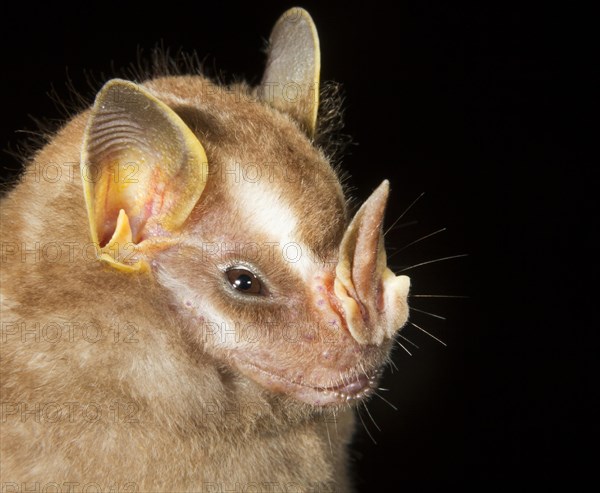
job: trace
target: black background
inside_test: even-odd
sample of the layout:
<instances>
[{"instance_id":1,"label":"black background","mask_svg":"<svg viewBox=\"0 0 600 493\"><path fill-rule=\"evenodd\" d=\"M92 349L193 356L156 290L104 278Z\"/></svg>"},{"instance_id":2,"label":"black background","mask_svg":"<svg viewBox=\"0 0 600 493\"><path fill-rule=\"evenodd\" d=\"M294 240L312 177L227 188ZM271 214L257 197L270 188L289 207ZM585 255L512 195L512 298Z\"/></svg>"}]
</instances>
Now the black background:
<instances>
[{"instance_id":1,"label":"black background","mask_svg":"<svg viewBox=\"0 0 600 493\"><path fill-rule=\"evenodd\" d=\"M442 227L447 230L401 251L390 260L397 270L424 261L465 253L470 256L410 269L414 294L469 295L469 299L411 299L414 307L447 317L445 321L414 311L410 319L446 342L446 348L411 325L402 333L421 348L408 345L412 358L398 348L393 359L399 371L388 369L383 385L391 390L383 395L398 408L397 412L376 397L368 406L381 431L377 430L364 410L362 416L376 443L359 427L352 464L361 491L391 491L394 483L399 491L441 491L447 484L471 484L486 492L507 479L514 491L524 484L521 475L544 486L564 477L574 482L591 467L597 425L584 424L589 411L593 360L584 352L594 326L583 321L594 296L586 285L595 272L591 234L598 225L588 214L596 204L592 159L583 153L583 144L592 134L590 89L597 84L597 56L591 57L591 32L584 27L585 13L503 3L496 7L460 7L452 2L400 2L298 2L312 14L319 30L322 52L322 79L342 82L346 96L346 132L355 139L344 162L357 198L363 200L384 177L393 183L387 223L391 225L422 192L426 192L386 237L390 252ZM158 42L174 50L197 51L209 74L238 75L257 83L265 60L262 50L274 21L292 2L152 6L140 3L129 6L87 2L75 8L16 6L2 17L1 145L15 147L24 137L14 131L37 128L28 115L61 119L62 112L47 94L53 86L60 100L70 100L67 78L80 93L93 98L85 73L91 73L100 83L135 61L140 47L147 58ZM7 153L1 159L4 176L13 177L19 161Z\"/></svg>"}]
</instances>

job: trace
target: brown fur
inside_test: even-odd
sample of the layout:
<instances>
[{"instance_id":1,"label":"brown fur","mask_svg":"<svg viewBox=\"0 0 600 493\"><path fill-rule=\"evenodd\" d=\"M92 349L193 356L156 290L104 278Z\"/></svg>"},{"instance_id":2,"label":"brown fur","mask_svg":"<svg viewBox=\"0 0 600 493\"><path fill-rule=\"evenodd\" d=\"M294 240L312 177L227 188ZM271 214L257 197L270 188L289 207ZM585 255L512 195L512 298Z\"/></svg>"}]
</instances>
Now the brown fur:
<instances>
[{"instance_id":1,"label":"brown fur","mask_svg":"<svg viewBox=\"0 0 600 493\"><path fill-rule=\"evenodd\" d=\"M360 369L369 375L384 362L391 343L360 345L347 330L333 331L317 307L317 289L332 289L339 248L349 220L343 189L328 160L291 117L256 99L254 89L240 84L225 89L200 76L171 76L147 81L144 87L181 117L205 148L210 172L204 191L182 229L173 233L174 246L146 255L150 271L126 274L93 259L79 167L80 153L89 110L75 116L33 157L19 183L2 201L2 331L0 387L2 405L0 482L6 491L32 483L41 485L75 483L74 492L96 482L103 491L342 491L350 491L346 457L354 420L351 407L341 403L329 407L297 398L288 390L294 381L314 387L329 386L354 377ZM263 194L265 188L299 221L292 238L305 247L310 260L302 272L278 255L268 258L264 245L280 240L269 235L270 223L260 224L260 210L237 198ZM249 261L272 290L267 301L229 292L223 280L223 264ZM211 317L215 313L236 331L237 342L223 345L223 326L215 333ZM261 247L261 260L243 258L239 246L253 242ZM261 178L257 184L242 178L259 168ZM292 325L299 331L293 340L284 334ZM329 312L344 324L339 305ZM219 251L205 255L205 245L219 245ZM232 162L240 164L238 173L227 173ZM275 374L264 380L264 367ZM63 171L57 180L50 171ZM257 340L250 332L260 327Z\"/></svg>"}]
</instances>

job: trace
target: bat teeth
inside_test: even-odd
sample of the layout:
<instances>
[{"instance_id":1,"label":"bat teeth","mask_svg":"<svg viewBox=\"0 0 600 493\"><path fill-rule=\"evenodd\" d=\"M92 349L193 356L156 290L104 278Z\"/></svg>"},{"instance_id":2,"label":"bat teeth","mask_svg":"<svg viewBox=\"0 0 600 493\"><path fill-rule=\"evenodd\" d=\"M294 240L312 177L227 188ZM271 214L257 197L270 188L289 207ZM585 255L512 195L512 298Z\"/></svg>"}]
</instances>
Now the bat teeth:
<instances>
[{"instance_id":1,"label":"bat teeth","mask_svg":"<svg viewBox=\"0 0 600 493\"><path fill-rule=\"evenodd\" d=\"M379 375L383 372L379 370L368 378L368 386L355 393L351 393L339 391L330 391L330 393L334 398L340 402L352 403L372 395L374 392L374 388L377 383L377 379Z\"/></svg>"}]
</instances>

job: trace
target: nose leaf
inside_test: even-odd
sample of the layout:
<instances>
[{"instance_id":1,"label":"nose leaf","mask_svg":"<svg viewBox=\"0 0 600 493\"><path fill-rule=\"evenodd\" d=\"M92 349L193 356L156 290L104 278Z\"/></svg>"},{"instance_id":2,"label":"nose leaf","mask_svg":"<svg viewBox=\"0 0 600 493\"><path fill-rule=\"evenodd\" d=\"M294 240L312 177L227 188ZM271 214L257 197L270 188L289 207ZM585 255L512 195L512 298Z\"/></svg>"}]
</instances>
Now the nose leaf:
<instances>
[{"instance_id":1,"label":"nose leaf","mask_svg":"<svg viewBox=\"0 0 600 493\"><path fill-rule=\"evenodd\" d=\"M347 326L354 339L361 344L380 344L387 338L391 338L406 322L408 315L407 298L411 280L406 276L397 276L388 268L382 228L385 210L389 192L389 182L385 179L361 207L351 222L342 239L334 284L334 292L341 305Z\"/></svg>"}]
</instances>

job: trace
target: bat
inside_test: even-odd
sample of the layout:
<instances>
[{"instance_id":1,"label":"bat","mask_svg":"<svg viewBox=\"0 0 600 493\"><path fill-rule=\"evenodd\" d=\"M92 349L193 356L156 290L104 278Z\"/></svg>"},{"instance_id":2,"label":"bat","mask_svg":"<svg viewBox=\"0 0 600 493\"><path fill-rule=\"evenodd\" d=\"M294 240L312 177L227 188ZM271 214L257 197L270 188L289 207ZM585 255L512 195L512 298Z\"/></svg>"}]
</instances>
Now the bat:
<instances>
[{"instance_id":1,"label":"bat","mask_svg":"<svg viewBox=\"0 0 600 493\"><path fill-rule=\"evenodd\" d=\"M109 79L96 95L94 105L71 118L28 163L18 184L2 198L0 390L1 394L0 469L2 492L30 491L211 492L234 491L353 491L348 459L356 405L374 393L396 335L408 319L409 277L395 275L387 266L382 226L390 185L385 179L353 215L340 176L320 142L320 53L317 30L308 12L296 7L284 13L272 29L264 77L255 88L245 83L222 86L201 75L160 76L141 81Z\"/></svg>"}]
</instances>

